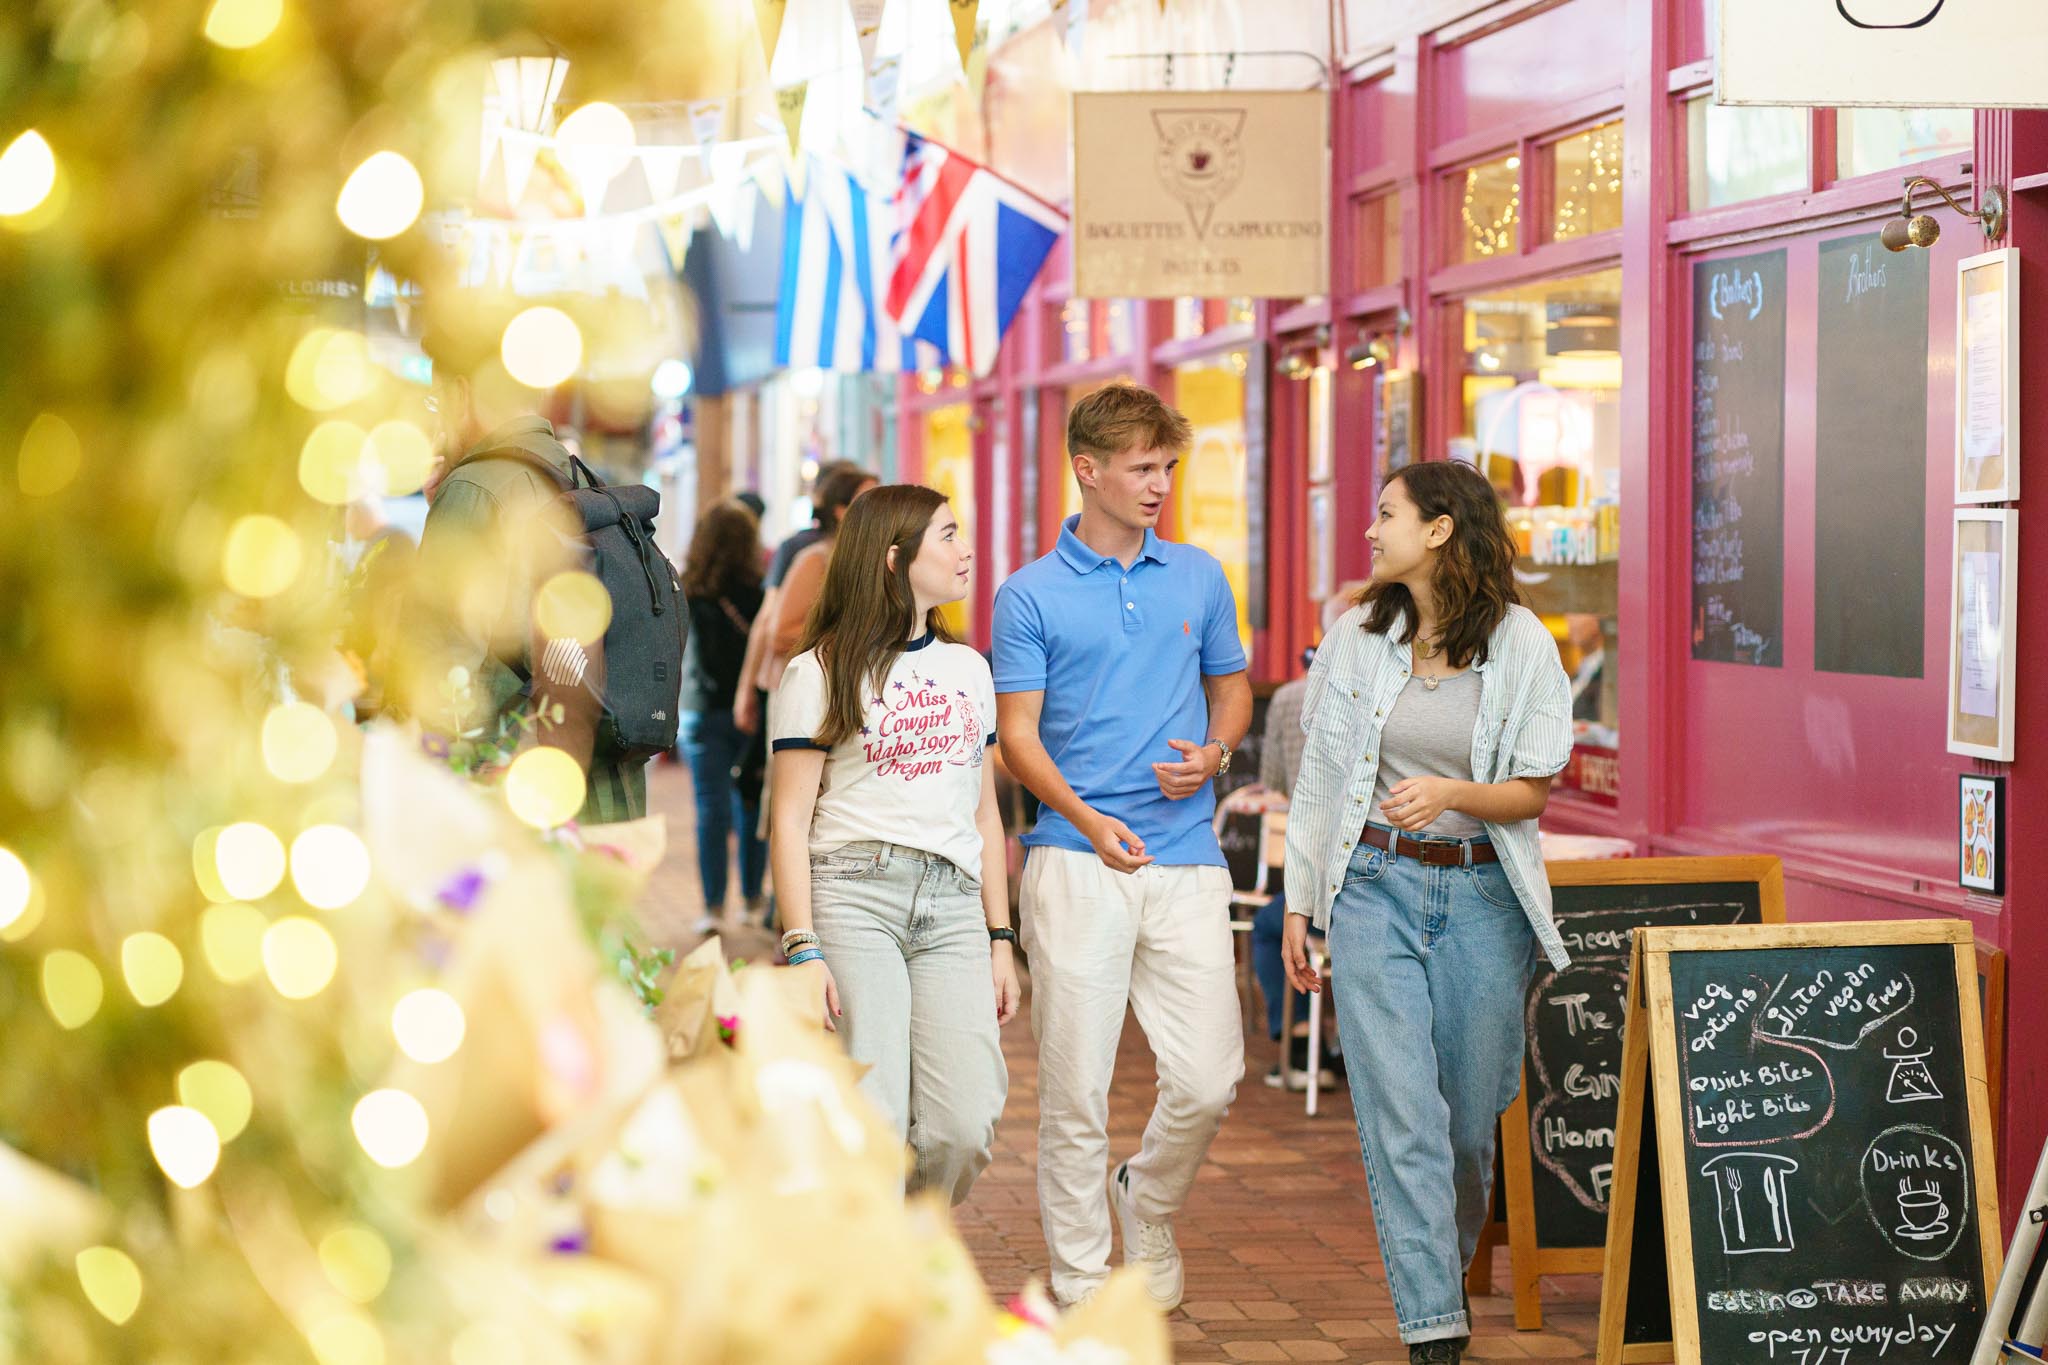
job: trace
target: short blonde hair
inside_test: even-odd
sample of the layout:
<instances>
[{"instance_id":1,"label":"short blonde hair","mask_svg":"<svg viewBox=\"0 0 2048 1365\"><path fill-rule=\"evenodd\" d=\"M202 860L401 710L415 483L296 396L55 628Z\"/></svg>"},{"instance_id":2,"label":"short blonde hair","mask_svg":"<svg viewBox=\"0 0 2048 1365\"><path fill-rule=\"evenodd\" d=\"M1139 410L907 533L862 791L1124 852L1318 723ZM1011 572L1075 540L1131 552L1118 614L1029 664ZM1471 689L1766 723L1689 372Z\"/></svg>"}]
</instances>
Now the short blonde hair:
<instances>
[{"instance_id":1,"label":"short blonde hair","mask_svg":"<svg viewBox=\"0 0 2048 1365\"><path fill-rule=\"evenodd\" d=\"M1110 457L1131 449L1168 451L1176 455L1185 454L1192 444L1192 429L1187 419L1148 388L1128 383L1114 383L1088 395L1072 406L1067 423L1068 456Z\"/></svg>"}]
</instances>

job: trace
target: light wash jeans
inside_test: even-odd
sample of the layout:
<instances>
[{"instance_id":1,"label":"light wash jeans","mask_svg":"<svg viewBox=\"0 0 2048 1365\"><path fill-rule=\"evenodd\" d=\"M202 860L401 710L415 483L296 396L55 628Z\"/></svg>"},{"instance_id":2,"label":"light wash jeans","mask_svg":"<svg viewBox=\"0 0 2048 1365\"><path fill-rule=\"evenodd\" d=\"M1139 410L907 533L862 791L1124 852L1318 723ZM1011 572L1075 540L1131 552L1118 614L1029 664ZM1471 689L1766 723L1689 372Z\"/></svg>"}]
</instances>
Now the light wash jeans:
<instances>
[{"instance_id":1,"label":"light wash jeans","mask_svg":"<svg viewBox=\"0 0 2048 1365\"><path fill-rule=\"evenodd\" d=\"M881 842L863 842L811 857L813 924L844 1010L836 1025L852 1058L871 1067L859 1085L909 1143L914 1157L907 1191L936 1190L958 1205L990 1161L994 1131L1007 1095L1007 1072L999 1042L990 948L978 881L943 856Z\"/></svg>"},{"instance_id":2,"label":"light wash jeans","mask_svg":"<svg viewBox=\"0 0 2048 1365\"><path fill-rule=\"evenodd\" d=\"M1401 1339L1409 1343L1470 1335L1462 1280L1490 1211L1498 1118L1519 1091L1525 1034L1524 1005L1538 945L1501 864L1437 867L1358 844L1333 907L1328 933L1336 1011L1377 1232Z\"/></svg>"},{"instance_id":3,"label":"light wash jeans","mask_svg":"<svg viewBox=\"0 0 2048 1365\"><path fill-rule=\"evenodd\" d=\"M1243 1039L1229 920L1230 879L1224 867L1148 865L1131 874L1111 871L1094 854L1041 845L1028 854L1021 892L1022 940L1032 972L1032 1026L1040 1048L1038 1186L1054 1298L1072 1303L1108 1277L1112 1235L1107 1189L1109 1091L1127 1009L1133 1009L1156 1058L1159 1096L1129 1170L1132 1202L1147 1222L1169 1222L1183 1206L1244 1071Z\"/></svg>"}]
</instances>

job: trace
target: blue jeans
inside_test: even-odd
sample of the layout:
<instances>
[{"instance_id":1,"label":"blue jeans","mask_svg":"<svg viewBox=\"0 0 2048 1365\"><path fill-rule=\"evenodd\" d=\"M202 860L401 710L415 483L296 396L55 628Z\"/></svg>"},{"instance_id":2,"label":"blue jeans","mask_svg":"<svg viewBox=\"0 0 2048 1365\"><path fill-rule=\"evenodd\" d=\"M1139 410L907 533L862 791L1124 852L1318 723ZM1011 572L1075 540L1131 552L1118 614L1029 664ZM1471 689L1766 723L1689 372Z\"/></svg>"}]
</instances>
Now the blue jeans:
<instances>
[{"instance_id":1,"label":"blue jeans","mask_svg":"<svg viewBox=\"0 0 2048 1365\"><path fill-rule=\"evenodd\" d=\"M1286 914L1284 888L1256 912L1250 934L1250 950L1253 970L1265 1004L1269 1037L1277 1041L1281 1037L1285 978L1282 956L1282 940ZM1310 933L1317 938L1323 937L1322 931L1311 928Z\"/></svg>"},{"instance_id":2,"label":"blue jeans","mask_svg":"<svg viewBox=\"0 0 2048 1365\"><path fill-rule=\"evenodd\" d=\"M1538 949L1529 922L1500 863L1438 867L1358 844L1333 907L1328 934L1336 1009L1378 1237L1401 1338L1409 1343L1470 1335L1462 1299L1463 1277L1490 1211L1498 1119L1520 1088L1525 1033L1524 1004Z\"/></svg>"},{"instance_id":3,"label":"blue jeans","mask_svg":"<svg viewBox=\"0 0 2048 1365\"><path fill-rule=\"evenodd\" d=\"M714 711L684 711L680 717L678 746L689 765L694 790L697 831L696 845L705 914L719 915L725 904L731 855L728 841L736 831L742 896L750 902L760 897L765 863L765 845L756 832L758 808L743 800L733 775L743 756L748 738L736 729L730 710Z\"/></svg>"}]
</instances>

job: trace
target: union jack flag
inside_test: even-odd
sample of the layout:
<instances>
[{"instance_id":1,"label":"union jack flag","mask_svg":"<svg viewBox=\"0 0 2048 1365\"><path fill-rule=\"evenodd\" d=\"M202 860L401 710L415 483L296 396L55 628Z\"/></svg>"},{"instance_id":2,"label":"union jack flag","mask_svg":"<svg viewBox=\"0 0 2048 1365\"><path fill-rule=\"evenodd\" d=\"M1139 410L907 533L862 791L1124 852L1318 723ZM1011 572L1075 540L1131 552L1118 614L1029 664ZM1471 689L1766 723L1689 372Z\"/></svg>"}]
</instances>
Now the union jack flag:
<instances>
[{"instance_id":1,"label":"union jack flag","mask_svg":"<svg viewBox=\"0 0 2048 1365\"><path fill-rule=\"evenodd\" d=\"M895 263L883 309L905 335L940 347L951 361L981 375L993 367L1001 340L1023 297L1067 225L1066 216L1020 188L938 143L906 130L899 185L894 197L896 227L891 246Z\"/></svg>"}]
</instances>

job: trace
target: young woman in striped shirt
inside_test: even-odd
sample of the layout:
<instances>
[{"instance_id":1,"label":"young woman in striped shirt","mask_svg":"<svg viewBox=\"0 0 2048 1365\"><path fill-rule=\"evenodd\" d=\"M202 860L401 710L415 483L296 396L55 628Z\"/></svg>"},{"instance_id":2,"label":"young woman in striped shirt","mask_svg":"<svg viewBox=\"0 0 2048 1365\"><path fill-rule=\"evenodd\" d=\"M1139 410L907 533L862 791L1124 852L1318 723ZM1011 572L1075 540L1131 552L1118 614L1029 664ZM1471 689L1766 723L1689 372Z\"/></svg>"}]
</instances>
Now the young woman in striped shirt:
<instances>
[{"instance_id":1,"label":"young woman in striped shirt","mask_svg":"<svg viewBox=\"0 0 2048 1365\"><path fill-rule=\"evenodd\" d=\"M1415 1365L1458 1365L1470 1333L1462 1279L1490 1210L1497 1119L1518 1091L1524 1043L1524 999L1539 949L1558 967L1568 962L1556 932L1535 828L1571 747L1570 688L1548 629L1516 599L1513 543L1492 485L1470 464L1434 462L1408 466L1389 477L1367 536L1373 547L1372 579L1318 649L1302 711L1306 741L1290 807L1283 959L1297 989L1319 989L1305 953L1310 922L1327 931L1335 1000L1374 1215L1401 1336Z\"/></svg>"}]
</instances>

